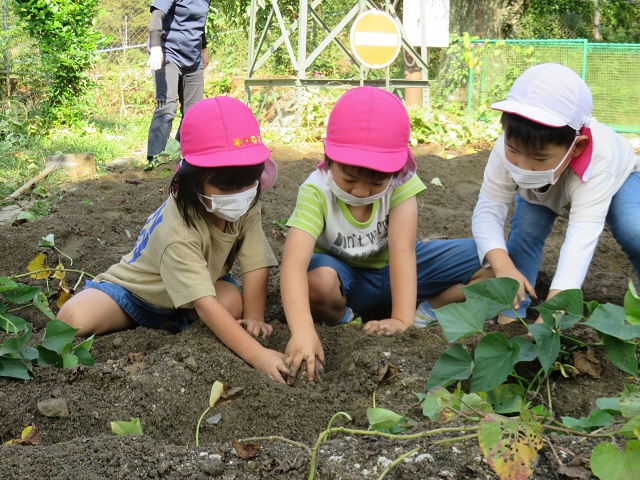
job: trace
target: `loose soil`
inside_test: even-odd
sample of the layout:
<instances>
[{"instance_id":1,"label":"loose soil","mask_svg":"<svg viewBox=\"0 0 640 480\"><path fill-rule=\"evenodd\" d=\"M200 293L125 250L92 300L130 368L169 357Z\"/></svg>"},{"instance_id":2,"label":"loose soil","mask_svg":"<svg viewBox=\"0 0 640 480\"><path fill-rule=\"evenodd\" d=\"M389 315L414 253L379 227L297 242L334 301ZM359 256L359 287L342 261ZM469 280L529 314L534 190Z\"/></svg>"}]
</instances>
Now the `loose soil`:
<instances>
[{"instance_id":1,"label":"loose soil","mask_svg":"<svg viewBox=\"0 0 640 480\"><path fill-rule=\"evenodd\" d=\"M72 378L70 372L48 367L34 367L34 378L25 382L0 377L0 443L19 437L22 428L33 423L38 428L39 446L0 446L0 478L169 479L256 479L270 476L280 479L307 479L310 461L304 449L276 438L261 442L258 457L248 460L238 458L232 446L232 438L281 437L312 446L335 412L347 412L354 421L338 418L333 426L367 429L366 409L372 405L412 414L419 422L413 432L438 426L427 422L413 406L437 358L448 345L439 327L422 330L411 328L404 334L391 337L367 336L357 327L317 327L328 359L322 381L291 388L271 381L231 353L200 321L179 334L141 328L97 337L91 352L97 362ZM49 216L22 225L0 227L0 274L5 275L24 273L30 260L39 252L38 240L53 232L57 247L75 260L72 267L97 275L129 251L146 219L165 199L170 178L162 175L162 169L147 174L138 164L124 164L97 178L70 184ZM399 441L341 433L329 437L318 449L318 479L373 479L403 453L419 446L421 451L394 467L385 479L417 479L440 478L473 479L495 478L475 441L430 445L429 440ZM471 236L470 221L488 155L488 151L445 159L424 148L416 150L420 176L429 188L419 199L419 234L424 238L454 238ZM321 146L306 151L274 146L273 157L280 167L277 185L263 196L264 227L276 255L280 257L285 237L277 222L288 217L294 207L297 189L321 158ZM600 355L603 370L600 378L551 376L551 395L556 415L587 416L599 396L615 396L623 389L624 376ZM585 299L621 304L632 269L608 231L603 233L583 289ZM278 292L279 270L273 269L269 286L267 318L275 331L264 343L283 352L289 336ZM540 299L546 296L567 222L559 219L547 245L537 290ZM242 389L238 396L208 413L200 429L200 447L195 447L195 425L208 402L211 385L217 380ZM558 479L558 464L550 447L543 448L533 477L541 479ZM145 436L115 436L110 431L109 422L139 417ZM37 412L38 401L61 399L68 404L68 416L48 418ZM571 436L555 438L555 442L574 453L587 457L594 444ZM380 372L390 364L399 370L392 382L379 382ZM24 312L38 332L46 322L40 313ZM526 333L521 324L504 327L488 326L510 335ZM560 451L560 459L567 464L571 458ZM429 183L439 177L442 187Z\"/></svg>"}]
</instances>

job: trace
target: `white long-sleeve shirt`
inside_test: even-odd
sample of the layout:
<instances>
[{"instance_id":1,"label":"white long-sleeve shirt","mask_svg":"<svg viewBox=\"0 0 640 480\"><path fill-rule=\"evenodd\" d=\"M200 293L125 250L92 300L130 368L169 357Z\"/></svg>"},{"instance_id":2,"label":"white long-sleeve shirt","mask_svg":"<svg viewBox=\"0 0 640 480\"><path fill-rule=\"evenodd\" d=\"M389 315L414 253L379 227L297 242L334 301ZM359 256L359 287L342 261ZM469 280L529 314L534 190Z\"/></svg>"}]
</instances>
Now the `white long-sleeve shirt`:
<instances>
[{"instance_id":1,"label":"white long-sleeve shirt","mask_svg":"<svg viewBox=\"0 0 640 480\"><path fill-rule=\"evenodd\" d=\"M599 236L603 229L611 200L631 173L640 170L640 156L635 155L630 143L606 126L594 120L590 124L593 150L589 166L581 178L570 168L566 169L555 184L544 192L519 187L506 169L503 135L497 140L488 160L478 202L473 212L472 229L478 248L479 257L484 261L486 254L496 248L506 250L504 227L509 208L518 192L528 203L546 206L560 216L568 217L569 223L551 288L560 290L581 288L596 247Z\"/></svg>"}]
</instances>

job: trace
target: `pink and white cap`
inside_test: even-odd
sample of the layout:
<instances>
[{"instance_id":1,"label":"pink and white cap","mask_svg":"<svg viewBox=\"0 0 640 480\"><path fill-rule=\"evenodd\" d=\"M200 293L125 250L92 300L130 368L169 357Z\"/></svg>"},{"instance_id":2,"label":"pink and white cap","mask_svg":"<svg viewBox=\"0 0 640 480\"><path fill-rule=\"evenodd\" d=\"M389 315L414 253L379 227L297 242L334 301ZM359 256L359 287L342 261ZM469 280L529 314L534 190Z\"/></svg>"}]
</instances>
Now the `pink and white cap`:
<instances>
[{"instance_id":1,"label":"pink and white cap","mask_svg":"<svg viewBox=\"0 0 640 480\"><path fill-rule=\"evenodd\" d=\"M188 110L182 122L180 143L182 156L187 163L199 167L212 168L230 166L246 166L264 163L264 169L261 179L261 190L267 190L273 186L277 177L277 167L270 157L270 151L264 144L261 137L258 122L249 107L235 98L224 96L219 96L199 101Z\"/></svg>"},{"instance_id":2,"label":"pink and white cap","mask_svg":"<svg viewBox=\"0 0 640 480\"><path fill-rule=\"evenodd\" d=\"M546 63L531 67L524 72L513 84L505 100L497 102L491 105L492 109L518 115L537 123L552 127L563 127L567 125L579 132L582 127L588 127L592 115L593 103L591 91L582 78L571 69L562 65L554 63Z\"/></svg>"},{"instance_id":3,"label":"pink and white cap","mask_svg":"<svg viewBox=\"0 0 640 480\"><path fill-rule=\"evenodd\" d=\"M388 91L373 87L365 86L351 89L342 95L336 103L329 117L324 149L326 154L331 160L343 164L366 168L386 173L396 173L393 184L397 186L407 181L416 172L416 163L409 146L410 130L410 121L407 111L398 97Z\"/></svg>"}]
</instances>

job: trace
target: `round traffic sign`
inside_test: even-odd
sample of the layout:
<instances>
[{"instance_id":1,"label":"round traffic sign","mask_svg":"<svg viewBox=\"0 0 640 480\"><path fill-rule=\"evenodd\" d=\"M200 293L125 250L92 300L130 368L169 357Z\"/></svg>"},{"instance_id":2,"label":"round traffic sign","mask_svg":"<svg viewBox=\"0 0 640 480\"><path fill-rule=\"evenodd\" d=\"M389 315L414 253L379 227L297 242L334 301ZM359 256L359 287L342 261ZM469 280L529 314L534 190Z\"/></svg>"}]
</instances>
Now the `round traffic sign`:
<instances>
[{"instance_id":1,"label":"round traffic sign","mask_svg":"<svg viewBox=\"0 0 640 480\"><path fill-rule=\"evenodd\" d=\"M376 69L385 67L392 63L397 56L401 46L401 35L398 27L393 18L388 13L377 10L370 10L362 13L355 19L351 28L350 37L351 47L357 59L365 66Z\"/></svg>"}]
</instances>

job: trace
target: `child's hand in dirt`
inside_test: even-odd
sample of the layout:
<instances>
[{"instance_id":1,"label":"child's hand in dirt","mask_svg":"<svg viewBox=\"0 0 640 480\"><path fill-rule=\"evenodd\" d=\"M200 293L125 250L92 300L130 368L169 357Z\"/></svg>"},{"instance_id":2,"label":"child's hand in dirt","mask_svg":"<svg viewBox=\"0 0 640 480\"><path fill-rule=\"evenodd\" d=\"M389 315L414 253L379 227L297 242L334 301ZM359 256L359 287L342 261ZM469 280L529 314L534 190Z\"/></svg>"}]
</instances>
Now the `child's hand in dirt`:
<instances>
[{"instance_id":1,"label":"child's hand in dirt","mask_svg":"<svg viewBox=\"0 0 640 480\"><path fill-rule=\"evenodd\" d=\"M263 352L258 357L258 359L252 366L258 370L266 374L268 377L281 383L286 383L285 379L288 374L289 369L283 360L284 355L281 353L270 349L264 348Z\"/></svg>"},{"instance_id":2,"label":"child's hand in dirt","mask_svg":"<svg viewBox=\"0 0 640 480\"><path fill-rule=\"evenodd\" d=\"M272 334L273 329L271 325L264 322L249 318L247 319L238 319L237 321L239 324L244 326L248 333L249 333L255 337L260 337L265 338Z\"/></svg>"},{"instance_id":3,"label":"child's hand in dirt","mask_svg":"<svg viewBox=\"0 0 640 480\"><path fill-rule=\"evenodd\" d=\"M318 372L318 366L323 368L324 362L324 354L322 345L315 331L308 334L293 334L288 343L284 355L284 363L289 366L288 377L288 382L291 386L295 383L298 372L304 362L306 366L306 374L308 381L314 381L315 377Z\"/></svg>"},{"instance_id":4,"label":"child's hand in dirt","mask_svg":"<svg viewBox=\"0 0 640 480\"><path fill-rule=\"evenodd\" d=\"M390 318L385 320L373 321L369 321L364 325L363 330L365 333L389 336L395 334L404 332L408 327L408 325L398 319Z\"/></svg>"}]
</instances>

